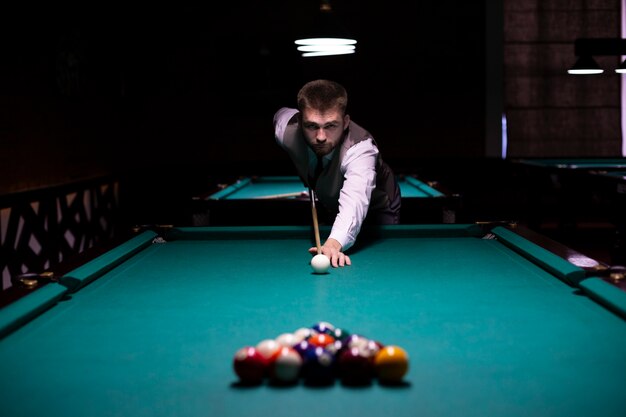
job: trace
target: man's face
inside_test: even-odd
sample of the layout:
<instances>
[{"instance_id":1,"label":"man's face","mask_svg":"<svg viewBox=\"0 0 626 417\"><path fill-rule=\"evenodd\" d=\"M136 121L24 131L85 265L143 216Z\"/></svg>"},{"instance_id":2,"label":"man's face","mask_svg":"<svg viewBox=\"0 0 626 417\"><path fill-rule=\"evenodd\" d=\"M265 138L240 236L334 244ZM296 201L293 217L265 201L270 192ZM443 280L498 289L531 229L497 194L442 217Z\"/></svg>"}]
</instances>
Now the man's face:
<instances>
[{"instance_id":1,"label":"man's face","mask_svg":"<svg viewBox=\"0 0 626 417\"><path fill-rule=\"evenodd\" d=\"M338 145L349 122L349 115L343 115L339 109L334 109L322 112L314 109L305 109L301 114L301 122L303 132L308 144L318 157L328 154Z\"/></svg>"}]
</instances>

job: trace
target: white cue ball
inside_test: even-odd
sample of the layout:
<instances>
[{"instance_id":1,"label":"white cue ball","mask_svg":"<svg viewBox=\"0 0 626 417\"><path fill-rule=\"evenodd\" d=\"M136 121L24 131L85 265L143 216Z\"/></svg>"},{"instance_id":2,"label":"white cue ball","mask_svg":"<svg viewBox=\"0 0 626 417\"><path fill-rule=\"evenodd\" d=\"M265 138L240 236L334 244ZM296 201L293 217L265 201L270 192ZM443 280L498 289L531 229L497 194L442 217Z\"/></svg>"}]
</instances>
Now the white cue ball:
<instances>
[{"instance_id":1,"label":"white cue ball","mask_svg":"<svg viewBox=\"0 0 626 417\"><path fill-rule=\"evenodd\" d=\"M315 273L321 274L327 272L330 267L330 259L325 255L321 254L317 254L312 258L310 263Z\"/></svg>"}]
</instances>

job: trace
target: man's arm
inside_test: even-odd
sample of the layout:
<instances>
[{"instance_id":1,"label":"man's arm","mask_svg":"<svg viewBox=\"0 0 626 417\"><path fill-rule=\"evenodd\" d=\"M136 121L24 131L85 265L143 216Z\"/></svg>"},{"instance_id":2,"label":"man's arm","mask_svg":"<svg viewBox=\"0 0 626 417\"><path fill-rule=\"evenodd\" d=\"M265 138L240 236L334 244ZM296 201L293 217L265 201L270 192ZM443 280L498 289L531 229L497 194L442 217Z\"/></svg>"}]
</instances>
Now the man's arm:
<instances>
[{"instance_id":1,"label":"man's arm","mask_svg":"<svg viewBox=\"0 0 626 417\"><path fill-rule=\"evenodd\" d=\"M273 119L274 130L275 138L278 144L282 147L283 145L284 134L287 127L292 118L298 113L297 109L283 107L276 112Z\"/></svg>"},{"instance_id":2,"label":"man's arm","mask_svg":"<svg viewBox=\"0 0 626 417\"><path fill-rule=\"evenodd\" d=\"M344 177L344 182L339 197L339 211L329 236L340 244L343 251L349 249L355 242L368 211L372 192L376 184L376 163L378 155L378 150L370 140L366 140L357 144L348 150L341 167Z\"/></svg>"}]
</instances>

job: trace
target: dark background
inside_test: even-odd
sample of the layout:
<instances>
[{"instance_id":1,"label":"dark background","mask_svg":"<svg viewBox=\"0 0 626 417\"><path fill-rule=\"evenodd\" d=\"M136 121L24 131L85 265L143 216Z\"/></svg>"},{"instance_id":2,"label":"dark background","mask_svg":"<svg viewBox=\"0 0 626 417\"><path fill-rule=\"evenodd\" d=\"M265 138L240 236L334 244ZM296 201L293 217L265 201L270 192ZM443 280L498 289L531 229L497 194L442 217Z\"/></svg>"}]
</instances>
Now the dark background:
<instances>
[{"instance_id":1,"label":"dark background","mask_svg":"<svg viewBox=\"0 0 626 417\"><path fill-rule=\"evenodd\" d=\"M507 114L509 157L621 156L619 76L608 71L600 77L570 77L565 70L574 63L573 42L574 38L619 36L620 0L423 1L336 0L331 3L337 17L358 41L356 54L331 57L302 58L292 42L315 21L319 0L244 0L193 5L36 4L2 6L0 78L0 196L112 175L125 177L124 188L138 222L179 222L173 215L194 196L243 175L294 174L290 160L273 140L272 116L280 106L294 106L296 93L303 83L315 78L329 78L343 83L350 93L350 116L374 135L385 159L399 174L417 174L422 180L435 180L463 196L468 221L520 217L520 180L508 160L500 158L500 115Z\"/></svg>"},{"instance_id":2,"label":"dark background","mask_svg":"<svg viewBox=\"0 0 626 417\"><path fill-rule=\"evenodd\" d=\"M3 92L2 175L0 194L62 183L82 178L121 171L176 171L194 169L212 174L247 174L290 169L286 156L274 143L271 122L273 114L280 106L294 106L297 89L308 80L327 77L343 83L350 93L349 111L353 119L370 130L379 143L385 158L400 170L414 169L422 158L483 157L485 144L485 1L431 1L393 2L336 0L331 5L344 26L358 41L356 54L331 57L301 58L292 41L311 23L319 6L318 0L271 0L262 2L247 0L189 6L174 4L158 6L66 5L13 6L4 16L3 38L7 40L0 78Z\"/></svg>"}]
</instances>

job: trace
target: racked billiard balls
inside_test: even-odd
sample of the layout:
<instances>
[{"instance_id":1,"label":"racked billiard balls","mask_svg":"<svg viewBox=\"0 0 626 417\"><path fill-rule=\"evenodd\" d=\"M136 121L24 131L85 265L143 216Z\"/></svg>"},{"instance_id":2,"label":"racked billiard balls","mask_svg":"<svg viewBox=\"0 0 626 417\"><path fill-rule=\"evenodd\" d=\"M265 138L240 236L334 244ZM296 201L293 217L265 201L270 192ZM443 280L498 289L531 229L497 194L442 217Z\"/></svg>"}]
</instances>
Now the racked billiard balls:
<instances>
[{"instance_id":1,"label":"racked billiard balls","mask_svg":"<svg viewBox=\"0 0 626 417\"><path fill-rule=\"evenodd\" d=\"M401 382L409 367L409 360L408 355L405 350L398 346L392 345L388 345L381 348L374 358L374 373L380 382L388 384L396 384Z\"/></svg>"},{"instance_id":2,"label":"racked billiard balls","mask_svg":"<svg viewBox=\"0 0 626 417\"><path fill-rule=\"evenodd\" d=\"M236 374L239 378L241 383L249 385L256 384L260 384L266 374L268 364L265 358L259 353L255 347L247 346L239 349L235 354L233 361L233 367Z\"/></svg>"}]
</instances>

